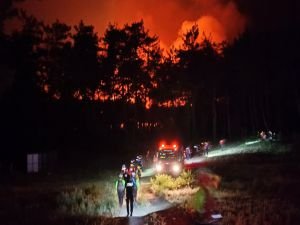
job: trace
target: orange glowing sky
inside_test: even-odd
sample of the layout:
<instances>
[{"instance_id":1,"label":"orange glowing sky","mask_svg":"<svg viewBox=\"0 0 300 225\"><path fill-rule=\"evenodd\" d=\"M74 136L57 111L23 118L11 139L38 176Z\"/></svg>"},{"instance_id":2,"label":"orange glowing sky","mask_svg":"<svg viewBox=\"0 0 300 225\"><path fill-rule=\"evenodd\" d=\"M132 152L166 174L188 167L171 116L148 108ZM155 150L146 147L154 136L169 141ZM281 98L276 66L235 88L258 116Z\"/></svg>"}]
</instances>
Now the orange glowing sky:
<instances>
[{"instance_id":1,"label":"orange glowing sky","mask_svg":"<svg viewBox=\"0 0 300 225\"><path fill-rule=\"evenodd\" d=\"M175 43L178 44L178 38L187 29L196 23L199 25L201 33L204 32L212 37L214 41L230 40L242 32L246 24L246 17L239 12L235 4L231 1L217 0L84 0L26 0L20 6L38 18L43 19L46 23L50 23L58 19L71 25L75 25L82 19L88 24L94 25L99 35L102 36L109 22L122 26L126 23L129 23L143 19L146 28L150 30L151 34L156 34L159 36L162 46L168 47Z\"/></svg>"}]
</instances>

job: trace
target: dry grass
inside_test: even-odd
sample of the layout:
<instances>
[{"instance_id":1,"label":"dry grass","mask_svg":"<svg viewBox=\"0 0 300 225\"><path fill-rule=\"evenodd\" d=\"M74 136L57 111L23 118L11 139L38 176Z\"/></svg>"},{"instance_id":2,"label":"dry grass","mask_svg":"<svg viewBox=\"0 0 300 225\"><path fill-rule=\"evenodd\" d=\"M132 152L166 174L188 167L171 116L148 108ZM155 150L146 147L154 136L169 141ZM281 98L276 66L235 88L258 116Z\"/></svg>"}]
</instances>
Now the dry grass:
<instances>
[{"instance_id":1,"label":"dry grass","mask_svg":"<svg viewBox=\"0 0 300 225\"><path fill-rule=\"evenodd\" d=\"M115 215L118 208L117 204L117 200L115 190L112 186L106 183L102 183L101 185L93 185L80 188L77 187L67 191L62 192L57 198L57 204L61 212L73 215L82 215L95 216L99 215L112 217L111 216Z\"/></svg>"},{"instance_id":2,"label":"dry grass","mask_svg":"<svg viewBox=\"0 0 300 225\"><path fill-rule=\"evenodd\" d=\"M223 197L219 202L220 210L222 213L224 218L221 224L225 224L252 225L281 225L298 224L300 212L299 208L283 200L278 198L268 199L256 199L252 197L245 197L241 194L234 197Z\"/></svg>"},{"instance_id":3,"label":"dry grass","mask_svg":"<svg viewBox=\"0 0 300 225\"><path fill-rule=\"evenodd\" d=\"M187 173L179 179L164 177L151 184L142 186L138 196L139 203L147 206L149 199L155 198L154 193L163 195L169 201L182 207L173 208L167 211L155 213L145 217L145 224L151 225L182 224L194 224L193 213L204 214L216 210L220 211L223 217L220 225L300 225L300 157L299 148L287 153L280 153L272 148L277 146L272 146L267 153L256 154L233 155L208 161L206 167L212 170L198 170L191 173ZM114 218L104 217L112 214L116 203L116 194L113 189L114 177L109 173L103 178L99 177L95 180L84 181L78 178L75 183L71 178L67 181L59 182L55 179L43 182L26 182L15 185L10 188L0 187L0 197L2 201L0 208L1 224L9 225L22 224L28 225L37 224L51 225L58 224L68 225L75 224L85 225L128 224L128 220L124 218ZM195 209L192 214L188 209Z\"/></svg>"},{"instance_id":4,"label":"dry grass","mask_svg":"<svg viewBox=\"0 0 300 225\"><path fill-rule=\"evenodd\" d=\"M220 187L217 191L213 192L214 197L217 201L218 209L223 215L222 225L288 225L300 223L300 190L300 168L298 164L299 158L299 153L292 152L284 154L256 154L228 157L223 159L211 161L207 166L211 168L222 177L222 182Z\"/></svg>"},{"instance_id":5,"label":"dry grass","mask_svg":"<svg viewBox=\"0 0 300 225\"><path fill-rule=\"evenodd\" d=\"M195 195L198 191L199 191L200 187L193 188L189 187L187 187L183 188L174 190L167 190L164 192L165 196L165 199L172 203L177 204L181 204L186 202L190 200L191 196Z\"/></svg>"}]
</instances>

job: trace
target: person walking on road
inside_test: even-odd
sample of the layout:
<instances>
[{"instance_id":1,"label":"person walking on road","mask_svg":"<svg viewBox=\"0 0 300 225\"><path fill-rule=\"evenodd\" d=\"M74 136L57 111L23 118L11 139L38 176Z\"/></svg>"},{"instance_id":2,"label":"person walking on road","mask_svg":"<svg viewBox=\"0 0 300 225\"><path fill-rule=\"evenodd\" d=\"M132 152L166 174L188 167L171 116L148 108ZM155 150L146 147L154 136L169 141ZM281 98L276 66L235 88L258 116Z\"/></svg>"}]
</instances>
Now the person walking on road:
<instances>
[{"instance_id":1,"label":"person walking on road","mask_svg":"<svg viewBox=\"0 0 300 225\"><path fill-rule=\"evenodd\" d=\"M137 204L137 198L140 185L139 177L137 173L133 172L132 173L132 177L135 183L134 187L133 188L133 195L134 203Z\"/></svg>"},{"instance_id":2,"label":"person walking on road","mask_svg":"<svg viewBox=\"0 0 300 225\"><path fill-rule=\"evenodd\" d=\"M119 174L119 177L115 184L118 196L119 203L119 207L121 208L123 204L124 195L125 193L125 181L123 177L123 174Z\"/></svg>"},{"instance_id":3,"label":"person walking on road","mask_svg":"<svg viewBox=\"0 0 300 225\"><path fill-rule=\"evenodd\" d=\"M132 176L132 174L129 174L126 181L125 180L126 194L126 200L127 216L132 216L133 210L134 193L135 188L136 190L136 185L135 181ZM130 206L130 211L129 209Z\"/></svg>"}]
</instances>

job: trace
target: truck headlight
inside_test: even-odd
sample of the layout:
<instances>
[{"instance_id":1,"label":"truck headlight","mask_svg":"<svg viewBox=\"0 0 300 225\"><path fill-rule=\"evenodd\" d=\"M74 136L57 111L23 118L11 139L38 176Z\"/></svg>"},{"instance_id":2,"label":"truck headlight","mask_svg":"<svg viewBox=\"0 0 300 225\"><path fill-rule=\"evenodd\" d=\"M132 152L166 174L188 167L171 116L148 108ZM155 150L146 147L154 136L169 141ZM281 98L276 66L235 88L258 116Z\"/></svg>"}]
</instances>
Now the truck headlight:
<instances>
[{"instance_id":1,"label":"truck headlight","mask_svg":"<svg viewBox=\"0 0 300 225\"><path fill-rule=\"evenodd\" d=\"M174 164L172 168L175 173L176 173L180 172L181 168L179 164Z\"/></svg>"},{"instance_id":2,"label":"truck headlight","mask_svg":"<svg viewBox=\"0 0 300 225\"><path fill-rule=\"evenodd\" d=\"M163 166L160 164L156 164L156 169L159 173L160 172L163 170Z\"/></svg>"}]
</instances>

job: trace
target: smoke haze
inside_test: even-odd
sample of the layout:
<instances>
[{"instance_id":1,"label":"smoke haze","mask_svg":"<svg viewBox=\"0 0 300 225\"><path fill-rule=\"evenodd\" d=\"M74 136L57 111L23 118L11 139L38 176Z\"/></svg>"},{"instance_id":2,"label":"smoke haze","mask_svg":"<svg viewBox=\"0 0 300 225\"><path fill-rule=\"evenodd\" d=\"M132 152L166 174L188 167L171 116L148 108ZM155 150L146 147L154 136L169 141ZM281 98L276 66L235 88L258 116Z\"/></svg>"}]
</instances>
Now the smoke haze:
<instances>
[{"instance_id":1,"label":"smoke haze","mask_svg":"<svg viewBox=\"0 0 300 225\"><path fill-rule=\"evenodd\" d=\"M231 40L243 31L247 22L246 17L240 12L234 2L221 0L166 0L162 1L138 0L91 0L87 1L69 0L53 0L49 1L43 0L28 0L21 4L21 7L26 9L30 13L43 20L47 23L53 22L58 19L71 25L75 25L82 19L88 24L94 25L99 35L102 36L106 28L109 23L115 23L122 27L126 23L130 23L136 21L144 20L145 26L153 34L158 35L163 45L168 47L174 44L176 45L182 34L192 25L196 23L200 26L200 34L204 33L215 41Z\"/></svg>"}]
</instances>

